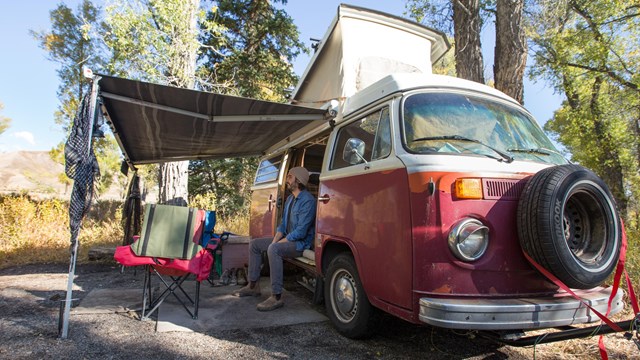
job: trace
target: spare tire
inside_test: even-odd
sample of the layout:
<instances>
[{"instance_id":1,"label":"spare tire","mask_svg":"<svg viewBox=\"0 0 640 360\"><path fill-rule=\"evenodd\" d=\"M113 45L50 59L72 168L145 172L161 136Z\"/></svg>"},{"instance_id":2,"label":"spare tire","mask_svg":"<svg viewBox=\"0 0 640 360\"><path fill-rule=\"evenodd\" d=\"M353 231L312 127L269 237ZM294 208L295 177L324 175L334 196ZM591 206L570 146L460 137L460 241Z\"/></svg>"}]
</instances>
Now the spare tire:
<instances>
[{"instance_id":1,"label":"spare tire","mask_svg":"<svg viewBox=\"0 0 640 360\"><path fill-rule=\"evenodd\" d=\"M524 251L538 263L571 288L586 289L600 285L612 272L618 260L621 246L621 229L614 199L604 182L592 172L578 165L560 165L541 170L530 179L524 189L518 205L517 220L519 241Z\"/></svg>"}]
</instances>

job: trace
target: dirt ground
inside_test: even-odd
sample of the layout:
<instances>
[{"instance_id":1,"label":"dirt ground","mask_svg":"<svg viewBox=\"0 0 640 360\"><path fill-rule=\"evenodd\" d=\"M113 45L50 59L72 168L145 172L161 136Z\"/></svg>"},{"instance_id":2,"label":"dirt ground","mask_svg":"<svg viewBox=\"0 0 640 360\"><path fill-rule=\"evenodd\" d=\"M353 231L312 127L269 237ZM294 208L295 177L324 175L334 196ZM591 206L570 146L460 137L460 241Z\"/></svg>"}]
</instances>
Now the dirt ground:
<instances>
[{"instance_id":1,"label":"dirt ground","mask_svg":"<svg viewBox=\"0 0 640 360\"><path fill-rule=\"evenodd\" d=\"M59 305L66 293L58 286L61 282L66 285L68 265L38 265L0 270L0 358L23 359L59 358L88 359L173 359L178 358L201 359L392 359L419 358L446 359L600 359L597 337L524 348L505 346L472 333L457 332L425 326L412 325L389 316L384 316L376 335L370 339L357 341L344 338L335 331L328 322L247 330L217 331L213 333L155 332L155 321L139 321L137 313L119 313L71 315L68 339L58 339ZM74 297L81 299L95 288L142 288L142 274L129 269L122 274L119 267L109 264L86 264L77 266ZM605 342L611 359L640 358L640 351L634 343L623 338L622 333L605 336ZM322 312L323 308L311 304L311 293L290 280L284 287L302 297L316 310Z\"/></svg>"}]
</instances>

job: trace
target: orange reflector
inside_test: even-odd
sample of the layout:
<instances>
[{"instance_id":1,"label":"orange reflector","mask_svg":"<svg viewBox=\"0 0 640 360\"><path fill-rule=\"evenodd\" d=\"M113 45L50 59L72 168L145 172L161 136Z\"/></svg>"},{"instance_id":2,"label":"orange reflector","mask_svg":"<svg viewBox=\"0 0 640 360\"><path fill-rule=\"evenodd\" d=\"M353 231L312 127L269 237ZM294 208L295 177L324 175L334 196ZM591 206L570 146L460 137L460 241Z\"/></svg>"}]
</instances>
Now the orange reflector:
<instances>
[{"instance_id":1,"label":"orange reflector","mask_svg":"<svg viewBox=\"0 0 640 360\"><path fill-rule=\"evenodd\" d=\"M460 199L482 199L483 197L482 186L481 179L477 178L460 178L455 180L455 196Z\"/></svg>"}]
</instances>

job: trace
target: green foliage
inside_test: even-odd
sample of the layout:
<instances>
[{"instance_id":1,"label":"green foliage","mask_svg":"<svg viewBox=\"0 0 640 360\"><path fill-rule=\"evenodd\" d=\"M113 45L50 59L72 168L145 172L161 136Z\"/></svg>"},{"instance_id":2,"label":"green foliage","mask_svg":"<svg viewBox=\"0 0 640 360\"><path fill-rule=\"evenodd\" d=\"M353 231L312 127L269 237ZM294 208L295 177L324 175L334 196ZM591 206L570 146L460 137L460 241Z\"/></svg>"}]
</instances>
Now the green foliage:
<instances>
[{"instance_id":1,"label":"green foliage","mask_svg":"<svg viewBox=\"0 0 640 360\"><path fill-rule=\"evenodd\" d=\"M70 130L71 124L79 104L85 93L87 80L83 77L83 67L95 69L100 68L102 63L103 50L98 33L100 32L98 20L100 9L94 6L90 0L84 0L78 7L76 13L64 4L59 4L55 9L50 11L51 30L38 32L31 30L31 34L38 42L40 47L47 52L50 60L59 63L60 67L57 72L61 81L58 90L58 97L60 101L60 106L55 116L56 120L66 131Z\"/></svg>"},{"instance_id":2,"label":"green foliage","mask_svg":"<svg viewBox=\"0 0 640 360\"><path fill-rule=\"evenodd\" d=\"M84 0L75 12L64 4L58 5L55 9L50 11L51 31L31 32L40 45L48 54L50 60L61 64L58 73L61 83L58 89L59 107L54 116L56 123L60 124L65 130L69 131L81 100L88 93L89 84L83 73L83 67L97 69L102 66L105 52L99 35L101 28L99 21L100 9L96 7L88 0ZM119 154L117 145L112 137L97 140L95 146L96 155L103 175L97 185L98 193L109 187L112 182L118 179L119 159ZM50 155L54 161L64 165L64 142L50 150ZM59 174L58 178L62 183L70 185L72 181L63 174Z\"/></svg>"},{"instance_id":3,"label":"green foliage","mask_svg":"<svg viewBox=\"0 0 640 360\"><path fill-rule=\"evenodd\" d=\"M453 36L453 7L451 1L447 0L428 1L426 0L405 0L405 10L404 14L415 20L417 22L436 29L450 36Z\"/></svg>"},{"instance_id":4,"label":"green foliage","mask_svg":"<svg viewBox=\"0 0 640 360\"><path fill-rule=\"evenodd\" d=\"M127 185L127 178L120 170L121 165L123 160L117 143L114 136L111 134L107 134L104 138L95 139L94 148L101 172L98 182L95 186L98 198L114 184L115 184L121 189L125 189Z\"/></svg>"},{"instance_id":5,"label":"green foliage","mask_svg":"<svg viewBox=\"0 0 640 360\"><path fill-rule=\"evenodd\" d=\"M308 51L299 40L299 33L290 16L283 10L277 9L273 4L278 3L286 4L286 0L267 1L263 0L224 0L216 2L219 6L208 13L207 18L218 23L225 29L220 35L210 32L203 33L202 40L207 46L202 55L203 68L200 70L216 83L231 87L232 91L242 96L274 101L284 101L287 88L295 85L297 78L293 72L291 62L303 51Z\"/></svg>"},{"instance_id":6,"label":"green foliage","mask_svg":"<svg viewBox=\"0 0 640 360\"><path fill-rule=\"evenodd\" d=\"M434 74L451 76L456 77L456 70L455 65L456 67L455 54L455 48L454 50L455 45L452 45L452 48L446 53L444 55L441 59L432 64L432 71ZM449 38L450 43L453 43L453 39Z\"/></svg>"},{"instance_id":7,"label":"green foliage","mask_svg":"<svg viewBox=\"0 0 640 360\"><path fill-rule=\"evenodd\" d=\"M209 199L213 200L213 204L208 209L215 209L221 218L226 219L239 216L247 215L250 202L250 188L253 182L253 177L257 168L258 160L255 158L231 158L229 159L203 161L191 161L189 169L190 174L189 189L189 193L195 196L207 196L207 194L215 194L215 196Z\"/></svg>"},{"instance_id":8,"label":"green foliage","mask_svg":"<svg viewBox=\"0 0 640 360\"><path fill-rule=\"evenodd\" d=\"M104 36L105 42L112 52L112 57L107 67L110 73L125 77L186 88L193 88L196 58L201 46L198 40L198 28L194 21L212 33L216 37L220 29L216 24L206 19L205 12L199 9L199 0L184 1L180 0L140 0L136 1L114 0L106 9L106 32Z\"/></svg>"},{"instance_id":9,"label":"green foliage","mask_svg":"<svg viewBox=\"0 0 640 360\"><path fill-rule=\"evenodd\" d=\"M0 114L0 134L1 134L9 127L11 123L11 119ZM0 112L4 109L4 105L1 101L0 104Z\"/></svg>"},{"instance_id":10,"label":"green foliage","mask_svg":"<svg viewBox=\"0 0 640 360\"><path fill-rule=\"evenodd\" d=\"M616 198L617 204L626 219L637 216L640 197L640 76L640 5L630 5L625 1L575 1L541 2L538 12L533 14L529 34L534 44L534 57L536 65L529 75L543 78L553 84L557 90L565 93L567 98L551 120L544 127L571 152L573 160L592 169L605 180Z\"/></svg>"},{"instance_id":11,"label":"green foliage","mask_svg":"<svg viewBox=\"0 0 640 360\"><path fill-rule=\"evenodd\" d=\"M209 12L208 19L219 23L223 29L222 36L209 32L203 33L202 38L207 46L201 57L202 67L199 71L210 79L205 87L214 91L273 101L285 101L287 93L287 89L294 86L297 80L290 63L302 52L307 50L299 40L299 33L291 18L284 11L276 8L273 3L287 4L284 0L272 2L262 0L258 1L237 1L225 0L217 1L218 7ZM225 221L236 218L248 218L250 198L250 190L258 161L254 158L236 158L230 159L203 161L192 161L190 165L189 193L195 196L215 193L215 207L221 219Z\"/></svg>"}]
</instances>

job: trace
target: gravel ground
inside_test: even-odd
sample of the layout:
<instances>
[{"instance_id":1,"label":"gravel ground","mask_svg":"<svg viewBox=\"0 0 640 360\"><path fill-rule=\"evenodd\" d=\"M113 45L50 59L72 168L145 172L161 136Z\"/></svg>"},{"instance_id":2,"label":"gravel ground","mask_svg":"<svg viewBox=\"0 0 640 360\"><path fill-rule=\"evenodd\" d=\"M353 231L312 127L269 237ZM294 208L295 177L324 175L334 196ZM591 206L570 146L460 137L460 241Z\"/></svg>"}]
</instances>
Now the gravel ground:
<instances>
[{"instance_id":1,"label":"gravel ground","mask_svg":"<svg viewBox=\"0 0 640 360\"><path fill-rule=\"evenodd\" d=\"M367 340L349 340L339 335L328 322L246 330L220 331L214 333L154 332L155 321L138 321L136 313L71 315L68 339L58 339L59 300L66 295L59 287L61 279L66 284L67 265L35 265L0 270L0 358L23 359L174 359L178 358L201 359L400 359L412 358L453 359L598 359L597 338L575 340L526 348L508 347L477 336L424 326L415 326L389 316L383 316L382 325L375 336ZM135 275L130 269L123 274L113 264L78 264L75 283L78 287L73 296L81 299L94 288L120 288L129 287L142 288L141 271ZM605 337L610 358L640 358L640 353L634 343L623 338L621 333ZM318 311L325 311L310 304L311 294L296 283L288 282L284 287L302 298Z\"/></svg>"}]
</instances>

